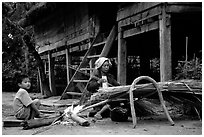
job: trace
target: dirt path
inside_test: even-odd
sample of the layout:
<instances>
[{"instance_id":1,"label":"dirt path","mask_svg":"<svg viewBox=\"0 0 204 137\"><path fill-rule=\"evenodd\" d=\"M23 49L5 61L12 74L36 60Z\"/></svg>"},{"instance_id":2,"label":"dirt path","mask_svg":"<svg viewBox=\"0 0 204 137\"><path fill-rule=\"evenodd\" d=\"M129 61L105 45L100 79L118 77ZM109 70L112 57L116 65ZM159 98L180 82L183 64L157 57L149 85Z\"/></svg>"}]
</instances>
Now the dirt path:
<instances>
[{"instance_id":1,"label":"dirt path","mask_svg":"<svg viewBox=\"0 0 204 137\"><path fill-rule=\"evenodd\" d=\"M161 116L157 117L152 117L148 118L138 119L138 123L136 128L134 130L132 127L132 123L131 119L127 122L114 122L109 119L111 118L107 118L99 121L93 122L89 119L90 123L91 123L89 127L84 127L77 125L70 126L66 125L56 125L47 130L43 132L39 133L39 135L83 135L87 134L96 135L201 135L202 133L202 122L198 120L189 119L182 117L174 117L173 119L175 123L175 126L170 126L170 124L168 120L167 120L165 116ZM2 127L2 135L31 135L36 132L36 131L41 130L46 127L42 127L28 130L23 130L22 127L14 127L6 128ZM3 118L9 115L12 115L12 106L11 108L13 97L16 93L3 93L2 96L2 118Z\"/></svg>"}]
</instances>

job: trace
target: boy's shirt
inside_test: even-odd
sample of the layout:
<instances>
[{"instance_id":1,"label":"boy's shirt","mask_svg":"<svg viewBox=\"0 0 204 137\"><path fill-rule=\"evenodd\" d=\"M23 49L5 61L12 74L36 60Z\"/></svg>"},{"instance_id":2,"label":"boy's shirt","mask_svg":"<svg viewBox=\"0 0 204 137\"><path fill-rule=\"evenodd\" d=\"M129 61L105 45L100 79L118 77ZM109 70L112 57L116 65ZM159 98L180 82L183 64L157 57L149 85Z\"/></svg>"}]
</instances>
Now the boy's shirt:
<instances>
[{"instance_id":1,"label":"boy's shirt","mask_svg":"<svg viewBox=\"0 0 204 137\"><path fill-rule=\"evenodd\" d=\"M19 112L17 111L19 111L24 107L26 107L32 103L32 99L30 97L28 93L25 89L20 88L16 94L14 99L13 104L14 112L17 113Z\"/></svg>"}]
</instances>

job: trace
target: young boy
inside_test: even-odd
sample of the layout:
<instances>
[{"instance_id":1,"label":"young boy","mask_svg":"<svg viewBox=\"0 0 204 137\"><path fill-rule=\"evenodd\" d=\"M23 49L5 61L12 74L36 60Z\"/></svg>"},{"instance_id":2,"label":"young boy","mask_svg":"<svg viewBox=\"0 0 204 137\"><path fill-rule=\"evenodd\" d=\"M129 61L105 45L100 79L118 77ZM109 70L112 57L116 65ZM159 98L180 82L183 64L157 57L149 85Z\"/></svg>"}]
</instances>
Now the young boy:
<instances>
[{"instance_id":1,"label":"young boy","mask_svg":"<svg viewBox=\"0 0 204 137\"><path fill-rule=\"evenodd\" d=\"M25 120L34 119L34 117L39 118L40 118L40 113L38 109L39 109L40 103L39 99L32 100L27 91L28 90L30 89L31 85L29 77L26 75L21 75L17 76L17 81L16 81L19 88L19 89L15 96L13 103L14 113L16 118L18 119Z\"/></svg>"}]
</instances>

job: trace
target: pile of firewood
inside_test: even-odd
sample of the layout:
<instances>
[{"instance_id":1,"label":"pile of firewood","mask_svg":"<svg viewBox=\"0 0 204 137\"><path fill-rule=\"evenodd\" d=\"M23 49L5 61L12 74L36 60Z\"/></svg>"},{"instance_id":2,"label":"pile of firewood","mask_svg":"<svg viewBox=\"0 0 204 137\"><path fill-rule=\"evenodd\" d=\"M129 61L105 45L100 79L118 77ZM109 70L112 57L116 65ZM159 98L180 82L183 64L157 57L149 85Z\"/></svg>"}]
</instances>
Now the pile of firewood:
<instances>
[{"instance_id":1,"label":"pile of firewood","mask_svg":"<svg viewBox=\"0 0 204 137\"><path fill-rule=\"evenodd\" d=\"M162 82L158 82L157 84L163 95L165 101L171 103L169 104L173 104L183 106L183 113L187 107L194 111L196 115L198 115L200 119L202 115L202 82L200 82L192 80L179 80L181 81ZM134 94L134 98L138 98L138 100L134 102L137 104L137 108L140 108L139 112L154 112L152 113L153 115L156 109L152 106L156 106L156 104L151 100L156 99L158 99L158 94L154 91L156 90L152 83L149 83L145 84L141 84L135 85L135 88L133 94ZM98 92L93 94L90 98L86 104L92 104L100 102L108 99L110 100L114 99L123 98L129 99L129 95L128 94L130 89L130 85L125 85L127 86L120 86L104 88L99 89Z\"/></svg>"}]
</instances>

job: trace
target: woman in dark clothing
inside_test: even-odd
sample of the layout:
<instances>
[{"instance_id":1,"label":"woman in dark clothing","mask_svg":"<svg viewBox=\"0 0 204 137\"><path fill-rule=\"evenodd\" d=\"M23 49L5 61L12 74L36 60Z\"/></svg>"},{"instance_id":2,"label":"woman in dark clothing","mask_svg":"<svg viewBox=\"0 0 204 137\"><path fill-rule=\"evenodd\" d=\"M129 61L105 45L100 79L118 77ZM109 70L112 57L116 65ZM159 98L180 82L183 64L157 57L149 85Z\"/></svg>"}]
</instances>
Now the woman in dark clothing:
<instances>
[{"instance_id":1,"label":"woman in dark clothing","mask_svg":"<svg viewBox=\"0 0 204 137\"><path fill-rule=\"evenodd\" d=\"M95 93L100 88L105 88L111 86L119 86L120 84L114 79L113 75L109 74L108 72L110 68L111 64L112 65L109 59L104 57L100 57L95 63L95 69L93 76L89 82L87 88L87 90L91 92L91 93ZM97 119L102 119L102 118L101 114L105 112L105 111L109 109L109 105L106 105L99 108L95 108L95 110L98 112L93 116ZM95 78L96 77L98 78ZM97 111L98 110L100 111Z\"/></svg>"}]
</instances>

